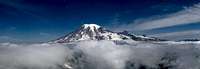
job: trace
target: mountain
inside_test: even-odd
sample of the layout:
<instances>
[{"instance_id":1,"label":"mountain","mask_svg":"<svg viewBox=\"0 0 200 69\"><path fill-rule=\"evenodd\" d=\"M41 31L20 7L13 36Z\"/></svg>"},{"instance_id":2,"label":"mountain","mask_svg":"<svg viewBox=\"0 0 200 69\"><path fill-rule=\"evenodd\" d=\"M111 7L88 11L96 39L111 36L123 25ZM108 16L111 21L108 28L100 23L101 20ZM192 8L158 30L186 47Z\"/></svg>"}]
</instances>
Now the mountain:
<instances>
[{"instance_id":1,"label":"mountain","mask_svg":"<svg viewBox=\"0 0 200 69\"><path fill-rule=\"evenodd\" d=\"M155 41L156 39L156 41L159 39L153 38L142 36L138 36L131 34L126 31L122 32L113 32L106 29L96 24L83 24L81 27L73 32L70 33L62 37L61 37L54 41L54 42L59 43L64 43L77 41L90 40L112 40L116 41L125 40L129 40L144 41L148 41L150 40Z\"/></svg>"},{"instance_id":2,"label":"mountain","mask_svg":"<svg viewBox=\"0 0 200 69\"><path fill-rule=\"evenodd\" d=\"M164 39L159 39L155 37L148 37L144 35L138 35L132 34L127 31L122 31L124 32L119 32L119 34L125 35L130 37L132 40L139 41L168 41Z\"/></svg>"}]
</instances>

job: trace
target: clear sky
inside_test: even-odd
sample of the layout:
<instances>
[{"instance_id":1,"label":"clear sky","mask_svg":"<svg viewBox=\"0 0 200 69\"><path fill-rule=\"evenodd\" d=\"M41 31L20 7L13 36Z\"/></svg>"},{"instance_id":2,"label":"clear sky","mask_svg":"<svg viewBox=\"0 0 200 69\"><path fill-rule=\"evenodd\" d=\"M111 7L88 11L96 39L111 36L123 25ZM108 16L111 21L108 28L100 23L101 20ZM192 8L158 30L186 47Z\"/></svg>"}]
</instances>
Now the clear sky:
<instances>
[{"instance_id":1,"label":"clear sky","mask_svg":"<svg viewBox=\"0 0 200 69\"><path fill-rule=\"evenodd\" d=\"M50 40L55 39L68 33L74 30L84 23L95 23L103 26L111 30L118 31L127 30L133 33L138 34L145 34L151 36L155 36L163 38L180 39L176 36L182 36L179 38L199 38L200 36L200 6L200 0L0 0L0 42L9 42L7 41L16 42L41 42Z\"/></svg>"}]
</instances>

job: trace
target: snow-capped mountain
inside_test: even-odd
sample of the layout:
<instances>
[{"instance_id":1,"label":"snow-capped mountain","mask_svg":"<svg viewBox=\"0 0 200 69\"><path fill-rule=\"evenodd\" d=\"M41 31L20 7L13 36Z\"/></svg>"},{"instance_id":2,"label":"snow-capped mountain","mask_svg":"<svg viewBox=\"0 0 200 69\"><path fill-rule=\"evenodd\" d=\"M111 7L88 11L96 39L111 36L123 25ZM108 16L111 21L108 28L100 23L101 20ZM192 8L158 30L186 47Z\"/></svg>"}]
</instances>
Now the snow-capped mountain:
<instances>
[{"instance_id":1,"label":"snow-capped mountain","mask_svg":"<svg viewBox=\"0 0 200 69\"><path fill-rule=\"evenodd\" d=\"M83 25L77 30L67 35L56 40L55 42L62 43L75 41L88 40L118 40L131 39L131 38L125 35L120 34L112 32L108 30L107 30L104 28L98 25L94 24L85 24Z\"/></svg>"},{"instance_id":2,"label":"snow-capped mountain","mask_svg":"<svg viewBox=\"0 0 200 69\"><path fill-rule=\"evenodd\" d=\"M119 34L125 35L130 37L132 40L139 41L167 41L163 39L159 39L154 37L148 37L144 35L138 35L132 34L127 31L122 31L124 32L119 32Z\"/></svg>"},{"instance_id":3,"label":"snow-capped mountain","mask_svg":"<svg viewBox=\"0 0 200 69\"><path fill-rule=\"evenodd\" d=\"M58 39L53 42L60 43L72 42L76 41L89 40L117 40L115 41L124 40L146 40L144 41L149 40L156 40L158 39L148 37L140 36L133 35L125 31L126 32L118 32L120 33L110 31L96 24L83 24L80 28L73 32L69 33L69 34Z\"/></svg>"}]
</instances>

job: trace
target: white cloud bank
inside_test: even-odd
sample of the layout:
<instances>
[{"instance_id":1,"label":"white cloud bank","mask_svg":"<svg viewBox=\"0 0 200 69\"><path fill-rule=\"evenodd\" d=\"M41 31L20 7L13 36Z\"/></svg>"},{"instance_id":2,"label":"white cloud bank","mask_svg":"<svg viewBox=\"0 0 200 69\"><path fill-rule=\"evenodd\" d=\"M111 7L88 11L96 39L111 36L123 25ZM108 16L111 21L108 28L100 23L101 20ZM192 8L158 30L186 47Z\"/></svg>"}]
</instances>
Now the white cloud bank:
<instances>
[{"instance_id":1,"label":"white cloud bank","mask_svg":"<svg viewBox=\"0 0 200 69\"><path fill-rule=\"evenodd\" d=\"M67 63L75 69L140 69L142 66L146 68L152 68L159 69L159 64L162 64L168 66L172 66L172 68L170 69L199 69L200 67L200 61L199 55L200 57L200 49L197 44L161 44L137 42L131 41L127 41L128 43L117 45L114 42L110 41L83 41L85 42L80 42L72 44L20 44L4 43L0 43L0 69L61 69L62 65L65 63Z\"/></svg>"},{"instance_id":2,"label":"white cloud bank","mask_svg":"<svg viewBox=\"0 0 200 69\"><path fill-rule=\"evenodd\" d=\"M132 42L128 41L128 44L118 45L110 41L85 41L87 42L83 42L77 43L77 46L74 51L81 53L83 54L78 56L80 57L74 57L74 58L79 60L75 61L76 63L72 64L73 67L75 67L75 69L141 69L142 65L143 66L148 69L164 69L160 67L159 68L159 64L162 64L167 67L168 66L173 68L170 69L196 69L200 68L199 62L199 58L195 57L199 55L200 55L200 49L195 47L198 47L198 45L188 44L181 44L183 45L175 44L157 44L137 42Z\"/></svg>"},{"instance_id":3,"label":"white cloud bank","mask_svg":"<svg viewBox=\"0 0 200 69\"><path fill-rule=\"evenodd\" d=\"M0 46L0 69L47 69L52 68L56 69L57 65L62 65L64 63L64 59L67 54L67 50L63 46L57 45L42 44L19 44L5 43L1 43Z\"/></svg>"}]
</instances>

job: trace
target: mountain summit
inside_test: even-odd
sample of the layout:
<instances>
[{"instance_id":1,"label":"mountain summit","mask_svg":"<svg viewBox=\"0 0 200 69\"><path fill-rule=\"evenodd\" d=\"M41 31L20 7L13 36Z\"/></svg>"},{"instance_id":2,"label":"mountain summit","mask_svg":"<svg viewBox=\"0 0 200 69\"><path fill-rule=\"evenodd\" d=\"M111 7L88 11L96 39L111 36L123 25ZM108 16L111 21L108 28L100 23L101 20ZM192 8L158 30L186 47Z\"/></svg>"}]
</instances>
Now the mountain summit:
<instances>
[{"instance_id":1,"label":"mountain summit","mask_svg":"<svg viewBox=\"0 0 200 69\"><path fill-rule=\"evenodd\" d=\"M116 41L121 40L144 40L142 41L150 40L154 40L155 42L155 38L144 37L133 35L125 31L126 32L120 32L118 33L107 30L104 28L96 24L83 24L81 27L73 32L69 33L69 34L62 37L54 41L54 42L59 43L64 43L77 41L90 40L118 40Z\"/></svg>"},{"instance_id":2,"label":"mountain summit","mask_svg":"<svg viewBox=\"0 0 200 69\"><path fill-rule=\"evenodd\" d=\"M96 29L100 29L98 28L102 27L96 24L84 24L81 26L85 29L87 29L87 28L93 31Z\"/></svg>"},{"instance_id":3,"label":"mountain summit","mask_svg":"<svg viewBox=\"0 0 200 69\"><path fill-rule=\"evenodd\" d=\"M88 40L118 40L131 39L130 37L117 33L109 31L110 30L107 30L104 28L96 24L83 24L80 28L75 31L70 33L67 35L60 38L56 40L55 41L55 42L60 43L71 42L75 41Z\"/></svg>"}]
</instances>

